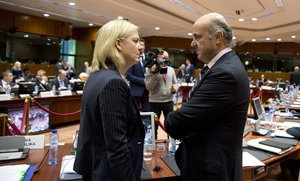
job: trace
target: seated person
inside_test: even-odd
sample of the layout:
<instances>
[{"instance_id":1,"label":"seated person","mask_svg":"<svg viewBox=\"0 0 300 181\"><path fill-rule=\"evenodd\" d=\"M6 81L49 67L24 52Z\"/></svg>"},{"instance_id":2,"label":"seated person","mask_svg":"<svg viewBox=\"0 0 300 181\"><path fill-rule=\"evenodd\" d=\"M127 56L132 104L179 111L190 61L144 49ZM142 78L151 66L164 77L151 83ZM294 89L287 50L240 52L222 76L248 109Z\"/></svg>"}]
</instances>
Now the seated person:
<instances>
[{"instance_id":1,"label":"seated person","mask_svg":"<svg viewBox=\"0 0 300 181\"><path fill-rule=\"evenodd\" d=\"M68 85L71 85L67 77L66 78L67 74L65 70L59 70L58 75L53 81L51 85L53 86L51 86L52 88L55 84L55 87L57 90L66 89L70 86Z\"/></svg>"},{"instance_id":2,"label":"seated person","mask_svg":"<svg viewBox=\"0 0 300 181\"><path fill-rule=\"evenodd\" d=\"M39 91L50 91L51 88L46 75L46 71L41 69L39 71L38 69L36 76L36 81L35 79L36 84L34 85L38 86Z\"/></svg>"},{"instance_id":3,"label":"seated person","mask_svg":"<svg viewBox=\"0 0 300 181\"><path fill-rule=\"evenodd\" d=\"M12 67L12 71L13 77L17 80L19 79L24 80L24 73L21 67L22 66L21 62L17 61L13 64L15 65Z\"/></svg>"},{"instance_id":4,"label":"seated person","mask_svg":"<svg viewBox=\"0 0 300 181\"><path fill-rule=\"evenodd\" d=\"M78 78L82 81L86 82L88 78L88 74L84 72L83 72L79 74Z\"/></svg>"},{"instance_id":5,"label":"seated person","mask_svg":"<svg viewBox=\"0 0 300 181\"><path fill-rule=\"evenodd\" d=\"M71 66L70 62L65 62L65 66L64 69L66 72L66 76L69 80L73 79L76 75L76 69L75 68Z\"/></svg>"},{"instance_id":6,"label":"seated person","mask_svg":"<svg viewBox=\"0 0 300 181\"><path fill-rule=\"evenodd\" d=\"M0 92L10 94L12 87L16 86L15 85L12 81L13 81L13 75L11 71L7 70L3 72L2 75L3 78L2 79L0 82Z\"/></svg>"}]
</instances>

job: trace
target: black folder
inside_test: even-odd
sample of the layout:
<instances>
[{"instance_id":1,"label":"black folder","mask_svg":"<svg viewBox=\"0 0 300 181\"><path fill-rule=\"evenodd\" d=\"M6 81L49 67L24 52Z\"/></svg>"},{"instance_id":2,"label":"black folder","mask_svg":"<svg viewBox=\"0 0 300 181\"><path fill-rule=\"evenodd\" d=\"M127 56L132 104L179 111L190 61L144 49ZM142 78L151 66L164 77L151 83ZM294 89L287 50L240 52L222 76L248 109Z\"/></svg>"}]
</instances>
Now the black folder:
<instances>
[{"instance_id":1,"label":"black folder","mask_svg":"<svg viewBox=\"0 0 300 181\"><path fill-rule=\"evenodd\" d=\"M281 150L285 150L290 148L294 145L284 143L271 140L263 140L265 141L261 141L258 143L270 146L281 149Z\"/></svg>"}]
</instances>

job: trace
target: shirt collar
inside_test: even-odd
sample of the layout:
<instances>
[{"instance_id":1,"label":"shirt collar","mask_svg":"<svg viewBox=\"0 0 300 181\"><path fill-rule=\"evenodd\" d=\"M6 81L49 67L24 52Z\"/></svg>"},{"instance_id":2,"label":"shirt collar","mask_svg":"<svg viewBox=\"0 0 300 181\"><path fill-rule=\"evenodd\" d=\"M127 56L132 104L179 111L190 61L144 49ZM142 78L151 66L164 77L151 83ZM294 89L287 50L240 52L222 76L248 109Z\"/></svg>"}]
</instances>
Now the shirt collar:
<instances>
[{"instance_id":1,"label":"shirt collar","mask_svg":"<svg viewBox=\"0 0 300 181\"><path fill-rule=\"evenodd\" d=\"M210 69L220 58L221 57L225 54L230 51L232 51L232 49L228 47L229 48L226 48L222 50L214 57L212 59L207 65Z\"/></svg>"}]
</instances>

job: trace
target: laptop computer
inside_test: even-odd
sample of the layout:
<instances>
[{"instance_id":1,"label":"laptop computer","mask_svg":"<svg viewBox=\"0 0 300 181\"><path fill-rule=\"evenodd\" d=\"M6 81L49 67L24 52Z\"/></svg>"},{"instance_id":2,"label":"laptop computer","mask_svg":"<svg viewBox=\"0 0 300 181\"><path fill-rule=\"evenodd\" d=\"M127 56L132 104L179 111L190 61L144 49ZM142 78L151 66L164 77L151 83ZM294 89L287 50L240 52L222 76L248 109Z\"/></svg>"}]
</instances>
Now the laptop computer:
<instances>
[{"instance_id":1,"label":"laptop computer","mask_svg":"<svg viewBox=\"0 0 300 181\"><path fill-rule=\"evenodd\" d=\"M25 137L21 136L1 136L0 139L0 161L7 161L12 160L23 159L27 157L29 152L29 148L24 148Z\"/></svg>"}]
</instances>

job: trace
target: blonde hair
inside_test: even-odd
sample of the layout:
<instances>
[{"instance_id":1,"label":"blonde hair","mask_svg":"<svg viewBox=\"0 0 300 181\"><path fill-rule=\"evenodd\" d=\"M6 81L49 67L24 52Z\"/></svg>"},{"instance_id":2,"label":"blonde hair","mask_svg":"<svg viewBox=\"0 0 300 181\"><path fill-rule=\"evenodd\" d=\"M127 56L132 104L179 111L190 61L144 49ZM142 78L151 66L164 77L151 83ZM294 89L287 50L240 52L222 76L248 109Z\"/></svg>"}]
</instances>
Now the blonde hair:
<instances>
[{"instance_id":1,"label":"blonde hair","mask_svg":"<svg viewBox=\"0 0 300 181\"><path fill-rule=\"evenodd\" d=\"M124 63L125 60L116 47L115 43L116 43L117 39L125 39L134 33L138 31L138 27L135 25L125 20L113 20L107 23L99 29L95 45L92 63L91 68L91 72L99 71L101 69L108 69L108 64L113 64L117 67Z\"/></svg>"},{"instance_id":2,"label":"blonde hair","mask_svg":"<svg viewBox=\"0 0 300 181\"><path fill-rule=\"evenodd\" d=\"M21 65L21 62L17 61L14 63L14 67L13 65L12 69L17 70L22 70L21 67L22 63ZM18 65L19 65L19 66L18 67Z\"/></svg>"}]
</instances>

